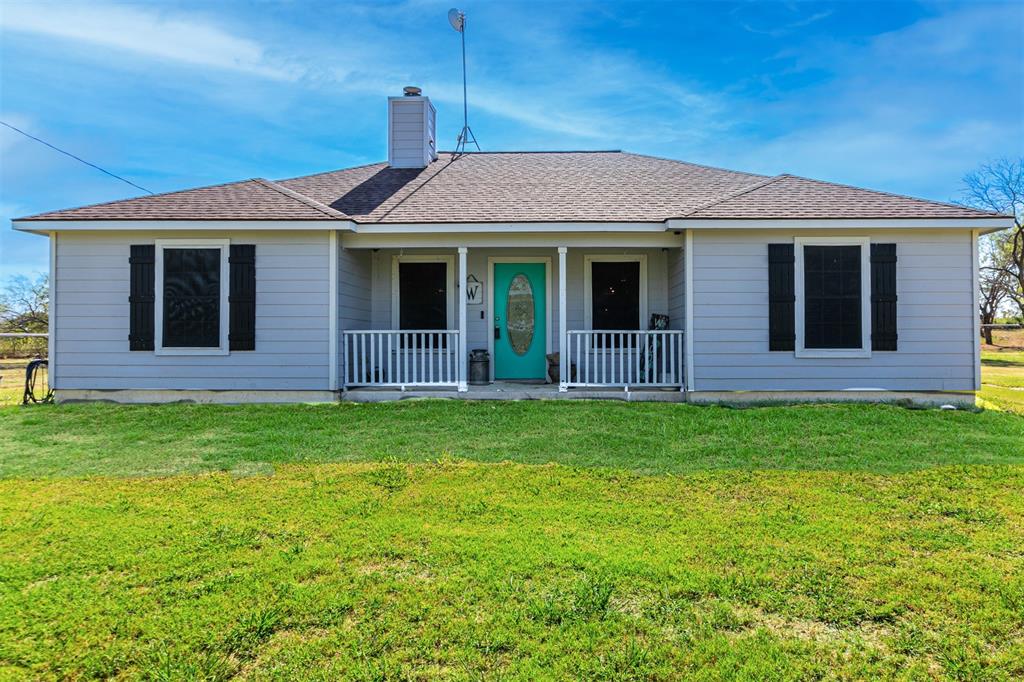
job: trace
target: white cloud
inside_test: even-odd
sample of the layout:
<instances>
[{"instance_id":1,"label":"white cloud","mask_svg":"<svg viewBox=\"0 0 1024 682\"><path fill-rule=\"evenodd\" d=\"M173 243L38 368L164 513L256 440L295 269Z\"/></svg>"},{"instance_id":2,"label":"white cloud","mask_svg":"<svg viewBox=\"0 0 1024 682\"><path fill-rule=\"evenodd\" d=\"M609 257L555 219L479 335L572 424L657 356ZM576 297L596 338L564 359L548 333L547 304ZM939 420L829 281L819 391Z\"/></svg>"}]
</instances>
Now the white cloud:
<instances>
[{"instance_id":1,"label":"white cloud","mask_svg":"<svg viewBox=\"0 0 1024 682\"><path fill-rule=\"evenodd\" d=\"M503 67L506 56L498 52L482 70L484 75L470 79L469 108L524 125L536 131L573 139L586 140L605 147L633 144L639 141L671 143L715 135L729 125L720 115L726 105L717 94L702 92L682 81L661 72L656 64L649 64L624 52L587 45L568 38L551 37L530 47L531 63L546 66L538 69L525 65L512 69ZM447 79L430 85L429 96L444 102L462 104L461 83ZM552 32L570 36L570 30Z\"/></svg>"},{"instance_id":2,"label":"white cloud","mask_svg":"<svg viewBox=\"0 0 1024 682\"><path fill-rule=\"evenodd\" d=\"M75 5L32 3L5 3L0 14L0 30L81 41L107 48L185 64L237 71L274 79L295 80L302 71L282 63L274 63L259 43L233 35L203 18L143 9L132 6L117 6L91 3Z\"/></svg>"},{"instance_id":3,"label":"white cloud","mask_svg":"<svg viewBox=\"0 0 1024 682\"><path fill-rule=\"evenodd\" d=\"M680 77L642 50L615 46L580 29L589 11L570 8L547 12L526 31L496 30L535 19L534 8L481 6L474 17L478 26L490 25L487 44L470 42L470 120L478 134L489 128L484 148L618 147L751 170L781 170L867 184L926 184L938 176L957 176L989 154L994 141L1018 130L990 106L995 98L984 90L1001 71L1019 71L1019 61L991 59L990 43L1011 44L1006 34L1015 35L1013 8L986 6L942 13L867 42L824 37L796 41L780 58L752 64L750 70L780 68L752 77L749 82L781 80L803 71L828 75L797 88L786 87L769 97L746 82L727 84L717 92ZM338 5L323 23L345 21L345 43L307 25L209 13L199 14L151 6L69 6L5 5L0 27L59 40L79 40L98 47L89 56L108 69L134 69L147 58L194 66L205 75L220 73L217 87L196 89L193 74L175 85L224 108L250 107L262 121L285 127L332 106L349 123L374 116L365 112L373 98L400 92L400 85L418 84L446 110L440 133L449 140L461 124L461 68L455 33L450 32L437 5L412 2L398 6ZM791 31L825 19L829 13L804 11L803 7L744 5L742 10ZM1000 65L982 79L964 73L996 62ZM239 72L263 78L263 82L235 77Z\"/></svg>"},{"instance_id":4,"label":"white cloud","mask_svg":"<svg viewBox=\"0 0 1024 682\"><path fill-rule=\"evenodd\" d=\"M395 93L407 82L429 83L428 94L438 101L460 106L462 97L454 38L449 49L440 50L436 44L403 41L391 21L409 21L427 10L413 6L397 16L376 6L345 8L352 23L344 47L322 41L323 36L281 23L245 38L220 27L215 17L152 6L124 6L100 3L85 5L22 3L4 5L0 20L0 30L40 36L52 40L75 40L103 49L91 51L91 58L113 68L135 68L131 60L116 57L121 52L182 65L237 72L332 93L383 95ZM549 28L504 42L502 37L471 55L470 109L513 122L539 134L575 140L628 142L642 139L667 142L704 137L721 131L725 124L717 98L697 92L629 54L577 42L565 18L551 17ZM209 91L206 96L235 104L252 98L233 87L230 92ZM519 61L524 49L532 55L528 62ZM547 66L560 64L556 74Z\"/></svg>"},{"instance_id":5,"label":"white cloud","mask_svg":"<svg viewBox=\"0 0 1024 682\"><path fill-rule=\"evenodd\" d=\"M1020 91L1021 62L1010 57L992 59L991 45L1013 45L1019 43L1021 9L1008 6L977 5L925 18L901 29L882 34L864 44L825 38L780 54L779 61L795 65L781 73L829 73L826 79L763 103L758 107L765 121L772 123L771 132L748 138L730 136L708 149L710 161L765 173L786 172L945 200L957 195L962 175L987 159L1024 153L1024 123L1019 114L1024 102Z\"/></svg>"},{"instance_id":6,"label":"white cloud","mask_svg":"<svg viewBox=\"0 0 1024 682\"><path fill-rule=\"evenodd\" d=\"M879 189L886 189L943 200L950 199L960 177L983 159L999 155L1000 149L996 143L998 128L985 121L967 121L942 131L925 131L898 125L876 125L848 122L793 132L748 149L731 147L722 149L722 160L735 167L770 174L785 172ZM934 195L936 178L944 178L949 187L949 195Z\"/></svg>"},{"instance_id":7,"label":"white cloud","mask_svg":"<svg viewBox=\"0 0 1024 682\"><path fill-rule=\"evenodd\" d=\"M740 22L743 29L751 33L777 38L786 36L801 28L808 26L832 15L832 10L820 12L783 24L764 29L756 27L746 22ZM799 12L796 8L781 5L780 7L787 9L792 12Z\"/></svg>"}]
</instances>

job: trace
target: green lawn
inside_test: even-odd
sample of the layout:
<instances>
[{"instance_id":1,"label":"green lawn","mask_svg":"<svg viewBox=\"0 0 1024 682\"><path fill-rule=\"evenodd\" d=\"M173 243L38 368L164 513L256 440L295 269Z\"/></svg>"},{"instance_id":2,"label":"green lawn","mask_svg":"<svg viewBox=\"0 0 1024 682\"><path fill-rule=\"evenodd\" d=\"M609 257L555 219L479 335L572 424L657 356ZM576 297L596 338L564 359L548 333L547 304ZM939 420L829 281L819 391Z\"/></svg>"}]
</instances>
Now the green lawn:
<instances>
[{"instance_id":1,"label":"green lawn","mask_svg":"<svg viewBox=\"0 0 1024 682\"><path fill-rule=\"evenodd\" d=\"M1014 350L983 350L981 354L983 387L978 396L991 407L1024 414L1024 351Z\"/></svg>"},{"instance_id":2,"label":"green lawn","mask_svg":"<svg viewBox=\"0 0 1024 682\"><path fill-rule=\"evenodd\" d=\"M862 405L736 409L656 404L529 402L500 404L429 401L379 405L214 407L78 405L0 408L0 678L301 679L596 679L1021 678L1024 665L1024 417L998 412L949 412Z\"/></svg>"},{"instance_id":3,"label":"green lawn","mask_svg":"<svg viewBox=\"0 0 1024 682\"><path fill-rule=\"evenodd\" d=\"M807 405L737 409L649 403L524 401L499 403L434 400L381 404L212 406L208 405L126 406L83 404L0 409L0 476L167 475L212 471L271 472L274 464L296 462L431 461L445 454L478 461L617 467L644 473L682 473L731 468L831 469L894 472L941 465L1017 463L1023 454L1024 420L1007 413L925 410L879 405Z\"/></svg>"},{"instance_id":4,"label":"green lawn","mask_svg":"<svg viewBox=\"0 0 1024 682\"><path fill-rule=\"evenodd\" d=\"M25 380L25 371L26 361L18 359L8 359L0 358L0 407L19 404L22 400Z\"/></svg>"}]
</instances>

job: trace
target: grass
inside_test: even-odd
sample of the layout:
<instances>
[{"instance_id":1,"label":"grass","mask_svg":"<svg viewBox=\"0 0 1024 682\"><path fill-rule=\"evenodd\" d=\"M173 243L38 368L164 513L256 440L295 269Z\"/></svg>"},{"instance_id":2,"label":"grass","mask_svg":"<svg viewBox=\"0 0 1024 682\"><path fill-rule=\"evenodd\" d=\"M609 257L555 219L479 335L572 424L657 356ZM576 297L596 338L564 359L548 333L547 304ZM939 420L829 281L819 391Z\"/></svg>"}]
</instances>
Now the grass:
<instances>
[{"instance_id":1,"label":"grass","mask_svg":"<svg viewBox=\"0 0 1024 682\"><path fill-rule=\"evenodd\" d=\"M22 399L25 380L25 369L27 361L20 359L10 359L0 358L0 407L20 404Z\"/></svg>"},{"instance_id":2,"label":"grass","mask_svg":"<svg viewBox=\"0 0 1024 682\"><path fill-rule=\"evenodd\" d=\"M213 471L271 472L276 464L297 462L430 461L445 453L475 461L617 467L652 474L679 473L732 468L805 468L893 472L949 464L1006 464L1020 461L1024 439L1024 420L1008 413L919 410L880 405L808 405L736 409L687 405L533 401L503 403L436 400L381 404L211 406L207 405L123 406L85 404L0 409L0 477L111 475L156 476Z\"/></svg>"},{"instance_id":3,"label":"grass","mask_svg":"<svg viewBox=\"0 0 1024 682\"><path fill-rule=\"evenodd\" d=\"M1013 412L1024 415L1024 330L997 330L994 334L993 345L983 345L981 354L983 387L978 395L986 406Z\"/></svg>"},{"instance_id":4,"label":"grass","mask_svg":"<svg viewBox=\"0 0 1024 682\"><path fill-rule=\"evenodd\" d=\"M376 405L222 407L74 405L0 409L0 677L199 679L470 679L871 678L1015 679L1024 674L1024 418L1008 413L913 410L890 406L832 405L739 409L653 404L526 402L504 404L419 401Z\"/></svg>"},{"instance_id":5,"label":"grass","mask_svg":"<svg viewBox=\"0 0 1024 682\"><path fill-rule=\"evenodd\" d=\"M1008 352L1000 352L982 351L982 376L983 386L978 395L987 405L1024 415L1024 351Z\"/></svg>"},{"instance_id":6,"label":"grass","mask_svg":"<svg viewBox=\"0 0 1024 682\"><path fill-rule=\"evenodd\" d=\"M1024 386L1024 351L982 351L981 357L983 372L983 383L1012 387Z\"/></svg>"},{"instance_id":7,"label":"grass","mask_svg":"<svg viewBox=\"0 0 1024 682\"><path fill-rule=\"evenodd\" d=\"M994 409L1018 414L1024 416L1024 388L1006 388L993 385L983 385L982 389L978 394L981 404L987 409Z\"/></svg>"},{"instance_id":8,"label":"grass","mask_svg":"<svg viewBox=\"0 0 1024 682\"><path fill-rule=\"evenodd\" d=\"M503 677L516 679L833 678L907 678L1012 679L1024 674L1024 565L1024 467L944 467L891 475L831 471L734 471L658 476L560 466L484 465L445 459L429 464L283 465L271 477L216 474L163 478L11 479L0 482L0 675L49 678L136 677L159 679L294 678L401 679Z\"/></svg>"},{"instance_id":9,"label":"grass","mask_svg":"<svg viewBox=\"0 0 1024 682\"><path fill-rule=\"evenodd\" d=\"M812 405L739 409L662 404L420 401L379 405L203 406L121 406L94 404L0 408L0 679L610 679L1021 679L1024 674L1024 424L1020 386L1024 356L1019 350L985 348L983 401L1006 411L954 412L879 405Z\"/></svg>"}]
</instances>

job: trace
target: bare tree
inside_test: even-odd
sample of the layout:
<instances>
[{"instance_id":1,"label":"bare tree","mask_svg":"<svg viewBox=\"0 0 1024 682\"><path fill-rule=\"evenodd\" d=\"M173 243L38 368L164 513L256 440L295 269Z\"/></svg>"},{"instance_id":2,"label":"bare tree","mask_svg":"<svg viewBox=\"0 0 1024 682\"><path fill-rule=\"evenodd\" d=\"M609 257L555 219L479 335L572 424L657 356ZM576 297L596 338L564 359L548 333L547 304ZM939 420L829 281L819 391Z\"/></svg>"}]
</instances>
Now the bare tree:
<instances>
[{"instance_id":1,"label":"bare tree","mask_svg":"<svg viewBox=\"0 0 1024 682\"><path fill-rule=\"evenodd\" d=\"M981 318L981 330L985 343L989 345L993 345L992 330L991 325L995 324L998 316L1014 285L1014 281L1004 267L1007 253L1001 239L987 239L982 247L981 258L983 265L979 271L979 281L980 291L979 310Z\"/></svg>"},{"instance_id":2,"label":"bare tree","mask_svg":"<svg viewBox=\"0 0 1024 682\"><path fill-rule=\"evenodd\" d=\"M48 327L49 299L48 276L40 275L34 280L22 275L9 278L0 292L0 330L8 332L24 332L33 333L46 332Z\"/></svg>"},{"instance_id":3,"label":"bare tree","mask_svg":"<svg viewBox=\"0 0 1024 682\"><path fill-rule=\"evenodd\" d=\"M995 241L999 244L999 250L993 252L994 258L983 266L984 269L996 269L1008 278L1006 296L1015 303L1019 316L1024 317L1024 157L1015 161L1002 159L986 164L964 177L965 187L961 204L1014 217L1014 226L1010 233Z\"/></svg>"}]
</instances>

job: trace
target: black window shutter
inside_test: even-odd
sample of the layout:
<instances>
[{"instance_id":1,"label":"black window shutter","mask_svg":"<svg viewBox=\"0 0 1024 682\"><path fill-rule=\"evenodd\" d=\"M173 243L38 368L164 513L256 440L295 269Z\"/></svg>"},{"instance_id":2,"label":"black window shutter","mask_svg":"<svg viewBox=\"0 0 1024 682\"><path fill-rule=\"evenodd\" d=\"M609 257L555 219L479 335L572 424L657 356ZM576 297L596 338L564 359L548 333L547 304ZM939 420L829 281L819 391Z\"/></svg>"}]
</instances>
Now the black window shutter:
<instances>
[{"instance_id":1,"label":"black window shutter","mask_svg":"<svg viewBox=\"0 0 1024 682\"><path fill-rule=\"evenodd\" d=\"M872 351L897 351L897 329L896 244L871 244L871 289Z\"/></svg>"},{"instance_id":2,"label":"black window shutter","mask_svg":"<svg viewBox=\"0 0 1024 682\"><path fill-rule=\"evenodd\" d=\"M794 244L768 244L769 264L769 351L793 351L795 347L795 300L794 277Z\"/></svg>"},{"instance_id":3,"label":"black window shutter","mask_svg":"<svg viewBox=\"0 0 1024 682\"><path fill-rule=\"evenodd\" d=\"M155 245L130 245L130 294L129 298L130 310L130 322L129 347L131 351L154 351L155 277Z\"/></svg>"},{"instance_id":4,"label":"black window shutter","mask_svg":"<svg viewBox=\"0 0 1024 682\"><path fill-rule=\"evenodd\" d=\"M230 246L229 262L230 268L229 312L230 316L229 335L229 349L238 351L255 350L256 279L255 258L255 245L234 245Z\"/></svg>"}]
</instances>

